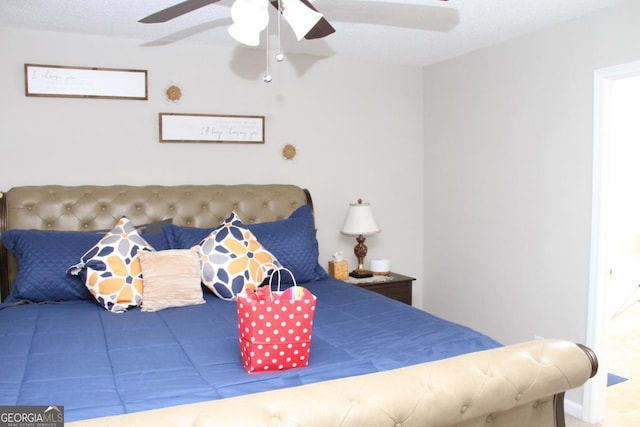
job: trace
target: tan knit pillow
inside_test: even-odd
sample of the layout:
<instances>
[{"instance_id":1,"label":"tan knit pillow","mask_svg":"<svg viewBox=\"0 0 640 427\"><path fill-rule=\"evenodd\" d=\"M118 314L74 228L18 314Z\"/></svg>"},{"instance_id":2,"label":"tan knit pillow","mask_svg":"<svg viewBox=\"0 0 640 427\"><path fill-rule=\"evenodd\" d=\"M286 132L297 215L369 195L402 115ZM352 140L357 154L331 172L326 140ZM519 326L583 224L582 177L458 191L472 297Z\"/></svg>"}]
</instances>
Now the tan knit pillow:
<instances>
[{"instance_id":1,"label":"tan knit pillow","mask_svg":"<svg viewBox=\"0 0 640 427\"><path fill-rule=\"evenodd\" d=\"M154 252L139 253L144 289L141 310L147 312L151 312L173 307L179 307L204 303L200 277L200 263L197 251L189 249L174 249Z\"/></svg>"}]
</instances>

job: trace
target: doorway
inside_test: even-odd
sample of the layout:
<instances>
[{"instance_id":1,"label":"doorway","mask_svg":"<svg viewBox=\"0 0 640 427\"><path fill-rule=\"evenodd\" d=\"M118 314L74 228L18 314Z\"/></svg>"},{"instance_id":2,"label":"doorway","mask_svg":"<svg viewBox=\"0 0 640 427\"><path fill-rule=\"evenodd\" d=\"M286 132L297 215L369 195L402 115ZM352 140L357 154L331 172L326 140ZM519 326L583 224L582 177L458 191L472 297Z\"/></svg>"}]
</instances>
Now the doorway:
<instances>
[{"instance_id":1,"label":"doorway","mask_svg":"<svg viewBox=\"0 0 640 427\"><path fill-rule=\"evenodd\" d=\"M640 150L640 130L631 144L628 134L639 130L637 111L633 120L622 120L625 114L620 103L626 98L620 97L637 85L640 89L640 61L594 71L594 128L591 266L588 315L587 344L597 353L600 363L599 374L585 385L583 408L583 419L592 423L599 422L604 418L607 387L609 319L629 301L624 300L625 293L629 298L635 290L627 277L623 281L624 265L631 265L636 252L640 250L640 239L636 244L635 239L640 237L640 202L629 197L630 191L640 199L640 176L637 165L640 161L640 152L624 151L632 149ZM623 122L632 124L627 129L621 128ZM636 166L627 162L635 157ZM635 188L626 185L634 183ZM630 278L634 274L627 272ZM632 165L625 168L625 163Z\"/></svg>"}]
</instances>

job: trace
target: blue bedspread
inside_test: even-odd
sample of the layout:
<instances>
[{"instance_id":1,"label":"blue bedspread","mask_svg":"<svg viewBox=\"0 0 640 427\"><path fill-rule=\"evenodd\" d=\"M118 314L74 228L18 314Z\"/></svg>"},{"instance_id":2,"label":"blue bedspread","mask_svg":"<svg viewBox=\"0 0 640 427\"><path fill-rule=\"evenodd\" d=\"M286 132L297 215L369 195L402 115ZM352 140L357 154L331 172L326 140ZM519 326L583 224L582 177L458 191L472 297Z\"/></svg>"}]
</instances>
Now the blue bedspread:
<instances>
[{"instance_id":1,"label":"blue bedspread","mask_svg":"<svg viewBox=\"0 0 640 427\"><path fill-rule=\"evenodd\" d=\"M205 291L206 304L147 313L134 309L122 314L113 314L88 301L16 306L0 309L0 405L64 405L66 421L133 412L168 406L229 397L400 367L499 346L495 340L474 331L366 290L330 278L303 285L318 297L309 367L276 373L249 374L241 367L235 303L221 300Z\"/></svg>"}]
</instances>

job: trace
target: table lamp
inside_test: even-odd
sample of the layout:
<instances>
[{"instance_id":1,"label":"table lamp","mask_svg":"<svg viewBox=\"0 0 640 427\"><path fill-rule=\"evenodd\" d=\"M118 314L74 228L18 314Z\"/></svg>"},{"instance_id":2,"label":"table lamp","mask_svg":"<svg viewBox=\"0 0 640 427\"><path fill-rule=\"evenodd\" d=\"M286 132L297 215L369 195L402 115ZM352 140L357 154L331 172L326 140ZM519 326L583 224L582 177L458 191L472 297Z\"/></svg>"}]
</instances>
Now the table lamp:
<instances>
[{"instance_id":1,"label":"table lamp","mask_svg":"<svg viewBox=\"0 0 640 427\"><path fill-rule=\"evenodd\" d=\"M367 235L371 235L381 231L375 222L371 208L369 203L363 203L361 198L358 202L350 204L344 224L341 230L343 234L356 236L357 244L354 249L354 253L358 260L358 267L348 275L355 278L361 278L372 277L372 273L364 268L364 259L367 253L367 248L364 243Z\"/></svg>"}]
</instances>

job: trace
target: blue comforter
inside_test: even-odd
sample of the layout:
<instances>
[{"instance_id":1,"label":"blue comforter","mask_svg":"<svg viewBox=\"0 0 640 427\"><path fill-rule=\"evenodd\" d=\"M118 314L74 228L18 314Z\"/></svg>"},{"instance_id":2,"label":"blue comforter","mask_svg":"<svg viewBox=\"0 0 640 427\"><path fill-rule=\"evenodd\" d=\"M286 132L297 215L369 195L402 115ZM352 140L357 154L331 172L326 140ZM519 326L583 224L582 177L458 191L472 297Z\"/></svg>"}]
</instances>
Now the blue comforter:
<instances>
[{"instance_id":1,"label":"blue comforter","mask_svg":"<svg viewBox=\"0 0 640 427\"><path fill-rule=\"evenodd\" d=\"M175 405L229 397L391 369L500 346L495 340L460 325L452 323L369 291L330 278L305 284L318 298L314 323L309 367L284 372L249 374L242 368L238 339L236 305L205 292L206 304L147 313L134 309L122 314L111 314L91 301L23 305L3 308L0 313L0 405L64 405L66 421L133 412Z\"/></svg>"}]
</instances>

